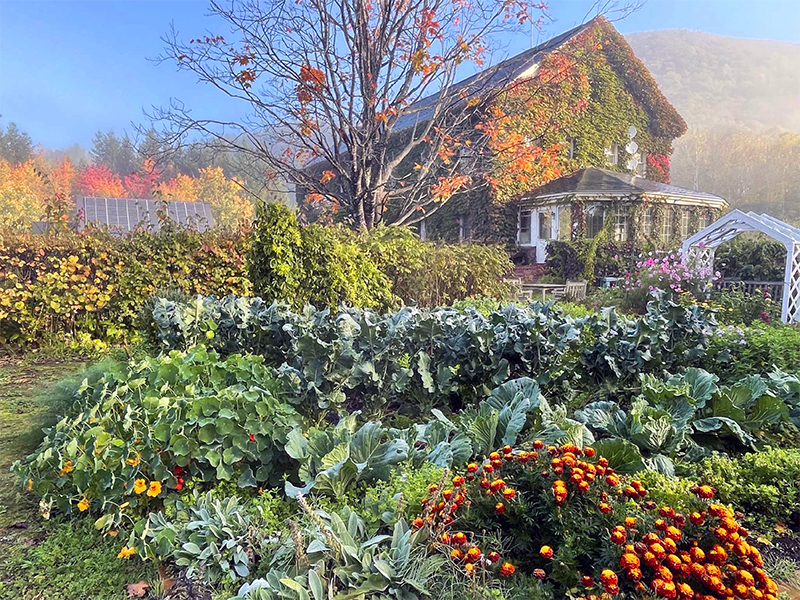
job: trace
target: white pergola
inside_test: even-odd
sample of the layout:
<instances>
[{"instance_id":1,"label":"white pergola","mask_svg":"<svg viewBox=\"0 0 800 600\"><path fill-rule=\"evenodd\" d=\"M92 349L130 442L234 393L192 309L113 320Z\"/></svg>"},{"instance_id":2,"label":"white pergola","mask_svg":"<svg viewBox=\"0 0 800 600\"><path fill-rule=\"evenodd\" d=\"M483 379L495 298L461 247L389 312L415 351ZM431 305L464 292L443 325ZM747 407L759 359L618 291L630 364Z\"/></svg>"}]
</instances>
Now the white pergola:
<instances>
[{"instance_id":1,"label":"white pergola","mask_svg":"<svg viewBox=\"0 0 800 600\"><path fill-rule=\"evenodd\" d=\"M800 230L768 215L733 210L683 242L683 252L686 257L697 262L701 265L713 267L715 250L719 246L745 232L760 232L784 244L787 250L782 308L782 320L786 323L800 323Z\"/></svg>"}]
</instances>

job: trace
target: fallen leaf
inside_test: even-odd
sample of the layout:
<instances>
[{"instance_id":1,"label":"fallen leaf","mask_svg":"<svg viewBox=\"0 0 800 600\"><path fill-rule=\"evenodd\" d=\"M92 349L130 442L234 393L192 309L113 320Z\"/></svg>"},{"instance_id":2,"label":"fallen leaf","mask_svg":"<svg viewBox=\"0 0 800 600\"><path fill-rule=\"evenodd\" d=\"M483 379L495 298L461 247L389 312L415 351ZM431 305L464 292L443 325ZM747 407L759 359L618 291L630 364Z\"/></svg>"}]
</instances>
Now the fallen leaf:
<instances>
[{"instance_id":1,"label":"fallen leaf","mask_svg":"<svg viewBox=\"0 0 800 600\"><path fill-rule=\"evenodd\" d=\"M162 563L158 568L158 572L163 584L163 588L165 592L172 588L175 585L176 579L171 575Z\"/></svg>"},{"instance_id":2,"label":"fallen leaf","mask_svg":"<svg viewBox=\"0 0 800 600\"><path fill-rule=\"evenodd\" d=\"M127 593L129 597L145 597L150 586L146 581L142 580L141 581L127 585Z\"/></svg>"}]
</instances>

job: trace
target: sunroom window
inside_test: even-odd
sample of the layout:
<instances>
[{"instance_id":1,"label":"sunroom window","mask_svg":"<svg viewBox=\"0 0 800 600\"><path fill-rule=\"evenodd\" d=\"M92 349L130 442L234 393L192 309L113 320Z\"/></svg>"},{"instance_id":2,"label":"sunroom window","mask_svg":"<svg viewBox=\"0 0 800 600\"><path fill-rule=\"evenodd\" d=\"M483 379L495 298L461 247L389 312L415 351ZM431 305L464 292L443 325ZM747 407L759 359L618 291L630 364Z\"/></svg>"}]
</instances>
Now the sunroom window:
<instances>
[{"instance_id":1,"label":"sunroom window","mask_svg":"<svg viewBox=\"0 0 800 600\"><path fill-rule=\"evenodd\" d=\"M523 210L519 212L518 241L519 245L531 245L531 223L532 211L528 210Z\"/></svg>"}]
</instances>

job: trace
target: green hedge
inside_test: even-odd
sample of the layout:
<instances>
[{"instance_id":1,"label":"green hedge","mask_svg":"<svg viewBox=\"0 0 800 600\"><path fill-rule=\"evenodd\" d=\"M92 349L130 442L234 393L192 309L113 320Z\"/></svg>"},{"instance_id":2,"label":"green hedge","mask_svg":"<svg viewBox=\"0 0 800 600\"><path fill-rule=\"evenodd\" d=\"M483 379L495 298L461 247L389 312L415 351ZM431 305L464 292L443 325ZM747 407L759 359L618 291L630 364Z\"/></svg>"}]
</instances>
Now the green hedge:
<instances>
[{"instance_id":1,"label":"green hedge","mask_svg":"<svg viewBox=\"0 0 800 600\"><path fill-rule=\"evenodd\" d=\"M733 381L752 374L767 374L775 368L794 373L800 372L800 329L790 326L759 326L743 327L733 325L718 329L709 342L708 352L703 360L703 368L718 374L726 381Z\"/></svg>"},{"instance_id":2,"label":"green hedge","mask_svg":"<svg viewBox=\"0 0 800 600\"><path fill-rule=\"evenodd\" d=\"M250 282L243 273L245 238L239 230L201 233L190 230L167 229L157 234L141 231L122 238L115 238L102 232L90 232L85 234L39 235L0 232L0 345L15 346L39 343L49 338L81 333L103 340L124 340L131 333L138 310L144 301L158 288L175 288L191 294L251 294Z\"/></svg>"}]
</instances>

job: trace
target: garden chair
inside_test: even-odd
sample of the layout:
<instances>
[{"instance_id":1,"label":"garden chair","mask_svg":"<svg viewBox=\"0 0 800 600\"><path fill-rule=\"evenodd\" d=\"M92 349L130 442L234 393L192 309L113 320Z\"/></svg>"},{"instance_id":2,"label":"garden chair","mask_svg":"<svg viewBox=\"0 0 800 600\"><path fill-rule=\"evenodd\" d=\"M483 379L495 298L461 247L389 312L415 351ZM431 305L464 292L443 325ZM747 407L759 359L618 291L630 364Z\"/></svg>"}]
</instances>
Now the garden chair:
<instances>
[{"instance_id":1,"label":"garden chair","mask_svg":"<svg viewBox=\"0 0 800 600\"><path fill-rule=\"evenodd\" d=\"M563 296L565 296L577 300L582 300L586 298L587 292L587 281L573 281L567 280Z\"/></svg>"}]
</instances>

